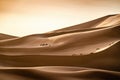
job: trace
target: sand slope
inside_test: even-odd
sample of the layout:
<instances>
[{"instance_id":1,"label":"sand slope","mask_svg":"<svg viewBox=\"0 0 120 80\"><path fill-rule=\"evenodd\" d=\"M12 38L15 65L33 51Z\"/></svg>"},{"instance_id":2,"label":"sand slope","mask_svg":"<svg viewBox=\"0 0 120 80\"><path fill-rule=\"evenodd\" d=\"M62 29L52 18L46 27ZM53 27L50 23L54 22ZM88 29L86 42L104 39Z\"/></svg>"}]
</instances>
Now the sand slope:
<instances>
[{"instance_id":1,"label":"sand slope","mask_svg":"<svg viewBox=\"0 0 120 80\"><path fill-rule=\"evenodd\" d=\"M117 15L111 15L100 18L92 21L77 25L57 30L42 34L35 34L22 37L16 37L3 34L0 34L0 80L120 80L120 48L120 18L120 14L115 14Z\"/></svg>"}]
</instances>

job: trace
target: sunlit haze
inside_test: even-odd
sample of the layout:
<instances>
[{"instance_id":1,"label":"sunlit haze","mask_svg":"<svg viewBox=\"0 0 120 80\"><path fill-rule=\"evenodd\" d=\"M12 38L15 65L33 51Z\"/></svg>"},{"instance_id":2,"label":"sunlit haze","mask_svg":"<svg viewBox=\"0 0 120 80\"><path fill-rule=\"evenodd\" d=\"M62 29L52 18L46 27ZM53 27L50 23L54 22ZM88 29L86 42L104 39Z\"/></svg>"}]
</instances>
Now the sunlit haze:
<instances>
[{"instance_id":1,"label":"sunlit haze","mask_svg":"<svg viewBox=\"0 0 120 80\"><path fill-rule=\"evenodd\" d=\"M0 33L2 33L14 35L19 36L23 36L31 34L38 34L47 32L58 29L74 25L78 24L95 19L106 15L113 14L119 14L120 12L120 0L0 0Z\"/></svg>"}]
</instances>

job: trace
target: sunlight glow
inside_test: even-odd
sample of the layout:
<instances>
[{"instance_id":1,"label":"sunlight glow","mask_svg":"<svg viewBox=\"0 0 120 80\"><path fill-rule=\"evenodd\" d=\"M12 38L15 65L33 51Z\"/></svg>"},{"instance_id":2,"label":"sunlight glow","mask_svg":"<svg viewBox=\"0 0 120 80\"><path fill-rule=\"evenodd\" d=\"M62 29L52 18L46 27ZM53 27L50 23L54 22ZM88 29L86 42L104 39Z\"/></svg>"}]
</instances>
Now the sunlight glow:
<instances>
[{"instance_id":1,"label":"sunlight glow","mask_svg":"<svg viewBox=\"0 0 120 80\"><path fill-rule=\"evenodd\" d=\"M38 34L48 32L53 30L60 29L66 27L71 26L85 22L101 17L110 14L116 14L120 12L120 9L119 0L92 0L92 2L89 0L0 0L0 33L2 33L19 36L23 36L33 34Z\"/></svg>"}]
</instances>

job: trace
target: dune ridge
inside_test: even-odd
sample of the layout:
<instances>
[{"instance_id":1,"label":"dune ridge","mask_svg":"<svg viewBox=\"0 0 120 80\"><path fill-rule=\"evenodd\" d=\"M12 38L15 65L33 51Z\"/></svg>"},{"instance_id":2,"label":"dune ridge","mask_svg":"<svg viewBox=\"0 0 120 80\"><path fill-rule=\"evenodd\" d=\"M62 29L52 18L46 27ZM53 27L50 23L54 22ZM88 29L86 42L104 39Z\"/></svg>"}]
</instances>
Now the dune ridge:
<instances>
[{"instance_id":1,"label":"dune ridge","mask_svg":"<svg viewBox=\"0 0 120 80\"><path fill-rule=\"evenodd\" d=\"M20 37L13 36L0 33L0 80L120 80L120 48L120 18L120 14L116 14L114 15L110 15L84 23L72 26L57 30L52 31L42 34L34 34L26 36Z\"/></svg>"}]
</instances>

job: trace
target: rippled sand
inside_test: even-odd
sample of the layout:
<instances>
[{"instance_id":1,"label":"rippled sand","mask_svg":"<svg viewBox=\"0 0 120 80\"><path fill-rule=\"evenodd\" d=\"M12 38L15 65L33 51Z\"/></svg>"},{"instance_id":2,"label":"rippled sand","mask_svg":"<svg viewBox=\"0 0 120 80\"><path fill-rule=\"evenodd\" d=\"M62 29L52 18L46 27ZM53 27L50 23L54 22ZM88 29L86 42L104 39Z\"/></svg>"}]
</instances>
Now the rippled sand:
<instances>
[{"instance_id":1,"label":"rippled sand","mask_svg":"<svg viewBox=\"0 0 120 80\"><path fill-rule=\"evenodd\" d=\"M4 34L0 34L0 80L120 80L120 41L120 15L116 14L118 15L111 15L100 18L92 21L77 25L57 30L42 34L35 34L22 37L11 36L9 35Z\"/></svg>"}]
</instances>

